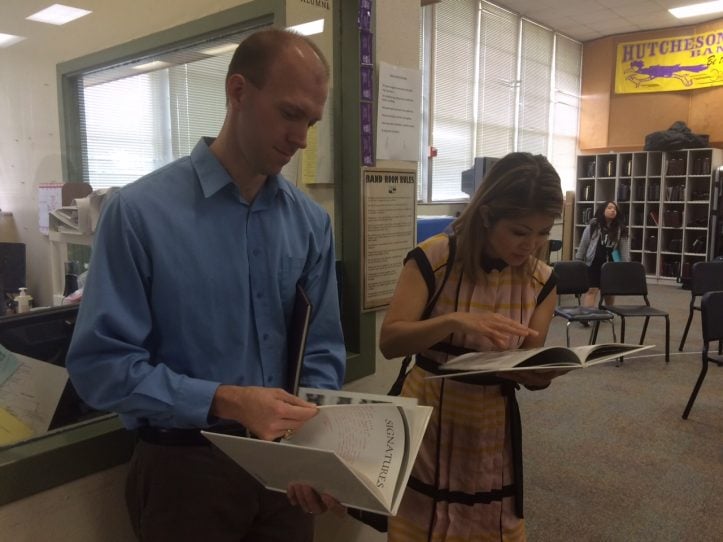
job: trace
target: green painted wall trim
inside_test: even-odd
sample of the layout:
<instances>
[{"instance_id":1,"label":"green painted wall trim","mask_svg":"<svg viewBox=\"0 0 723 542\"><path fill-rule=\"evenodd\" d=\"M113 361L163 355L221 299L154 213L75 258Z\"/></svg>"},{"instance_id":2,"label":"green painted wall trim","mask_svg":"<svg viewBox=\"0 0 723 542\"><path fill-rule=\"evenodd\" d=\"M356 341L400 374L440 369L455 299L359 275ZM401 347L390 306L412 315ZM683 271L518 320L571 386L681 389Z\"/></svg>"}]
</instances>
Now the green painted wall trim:
<instances>
[{"instance_id":1,"label":"green painted wall trim","mask_svg":"<svg viewBox=\"0 0 723 542\"><path fill-rule=\"evenodd\" d=\"M135 433L125 430L117 417L111 416L105 419L94 421L79 427L71 428L14 446L0 450L0 505L6 504L99 471L127 462L130 457L135 441Z\"/></svg>"},{"instance_id":2,"label":"green painted wall trim","mask_svg":"<svg viewBox=\"0 0 723 542\"><path fill-rule=\"evenodd\" d=\"M358 21L358 2L336 2L335 6L335 79L338 83L335 90L336 104L342 113L336 115L335 133L341 135L337 139L337 145L341 142L341 150L335 149L338 185L342 204L342 221L341 225L344 292L342 306L342 315L347 350L357 355L348 356L346 380L351 381L374 373L376 353L376 312L363 313L361 309L362 285L361 266L363 226L362 222L360 128L360 51Z\"/></svg>"}]
</instances>

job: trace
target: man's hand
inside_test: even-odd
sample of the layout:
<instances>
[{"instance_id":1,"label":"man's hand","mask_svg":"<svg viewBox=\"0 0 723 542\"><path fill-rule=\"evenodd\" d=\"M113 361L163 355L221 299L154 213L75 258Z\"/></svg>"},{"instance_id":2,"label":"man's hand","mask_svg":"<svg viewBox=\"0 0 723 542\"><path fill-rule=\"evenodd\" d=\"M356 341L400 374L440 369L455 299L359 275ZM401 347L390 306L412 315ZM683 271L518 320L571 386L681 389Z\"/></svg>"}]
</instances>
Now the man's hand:
<instances>
[{"instance_id":1,"label":"man's hand","mask_svg":"<svg viewBox=\"0 0 723 542\"><path fill-rule=\"evenodd\" d=\"M319 514L330 510L340 517L346 515L346 508L342 505L333 497L327 494L319 494L310 486L298 483L291 483L287 488L287 496L290 502L294 506L298 506L305 512L311 514Z\"/></svg>"},{"instance_id":2,"label":"man's hand","mask_svg":"<svg viewBox=\"0 0 723 542\"><path fill-rule=\"evenodd\" d=\"M219 418L236 421L245 427L255 436L263 440L273 440L283 436L288 436L316 414L318 410L316 405L305 401L279 388L245 387L226 385L221 385L217 390L211 405L211 414Z\"/></svg>"}]
</instances>

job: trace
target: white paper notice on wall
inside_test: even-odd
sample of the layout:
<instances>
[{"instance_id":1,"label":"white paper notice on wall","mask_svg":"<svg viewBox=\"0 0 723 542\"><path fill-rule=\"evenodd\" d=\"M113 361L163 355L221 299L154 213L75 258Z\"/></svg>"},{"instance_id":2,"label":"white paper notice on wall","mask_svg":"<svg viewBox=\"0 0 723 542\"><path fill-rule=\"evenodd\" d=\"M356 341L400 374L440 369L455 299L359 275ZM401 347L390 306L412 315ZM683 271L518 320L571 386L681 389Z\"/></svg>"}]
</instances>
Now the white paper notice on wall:
<instances>
[{"instance_id":1,"label":"white paper notice on wall","mask_svg":"<svg viewBox=\"0 0 723 542\"><path fill-rule=\"evenodd\" d=\"M49 213L56 210L62 206L62 191L63 183L42 183L38 185L38 208L39 230L43 235L48 235L49 227Z\"/></svg>"},{"instance_id":2,"label":"white paper notice on wall","mask_svg":"<svg viewBox=\"0 0 723 542\"><path fill-rule=\"evenodd\" d=\"M379 79L377 117L376 160L389 160L418 161L420 156L421 86L421 70L401 67L379 62Z\"/></svg>"}]
</instances>

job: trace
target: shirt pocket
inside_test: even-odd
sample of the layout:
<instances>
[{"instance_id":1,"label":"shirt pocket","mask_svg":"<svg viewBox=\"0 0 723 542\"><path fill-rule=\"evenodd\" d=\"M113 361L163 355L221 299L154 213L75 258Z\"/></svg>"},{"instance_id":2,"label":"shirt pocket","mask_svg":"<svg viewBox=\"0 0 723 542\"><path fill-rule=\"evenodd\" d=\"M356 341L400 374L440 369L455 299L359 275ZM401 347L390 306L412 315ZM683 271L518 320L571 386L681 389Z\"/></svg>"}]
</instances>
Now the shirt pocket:
<instances>
[{"instance_id":1,"label":"shirt pocket","mask_svg":"<svg viewBox=\"0 0 723 542\"><path fill-rule=\"evenodd\" d=\"M304 258L289 256L285 256L280 259L279 276L279 290L281 294L283 304L286 309L292 307L296 291L296 285L303 276L306 261Z\"/></svg>"}]
</instances>

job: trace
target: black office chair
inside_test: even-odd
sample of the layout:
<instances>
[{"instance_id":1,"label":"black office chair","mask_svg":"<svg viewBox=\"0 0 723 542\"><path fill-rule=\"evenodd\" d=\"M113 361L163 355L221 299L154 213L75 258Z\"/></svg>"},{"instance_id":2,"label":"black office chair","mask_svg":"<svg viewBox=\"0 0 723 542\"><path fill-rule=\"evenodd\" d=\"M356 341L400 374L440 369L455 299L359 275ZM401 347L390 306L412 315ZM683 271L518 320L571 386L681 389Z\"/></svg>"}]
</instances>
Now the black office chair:
<instances>
[{"instance_id":1,"label":"black office chair","mask_svg":"<svg viewBox=\"0 0 723 542\"><path fill-rule=\"evenodd\" d=\"M580 322L593 323L595 327L591 331L589 344L593 344L593 340L597 333L597 329L601 321L606 321L610 323L612 329L613 341L616 342L615 328L613 322L614 316L611 312L597 308L581 306L581 297L589 288L587 265L581 261L559 261L554 264L554 269L557 279L557 295L574 295L577 301L577 305L564 306L558 305L553 314L567 320L566 329L567 346L570 347L570 340L569 327L574 322Z\"/></svg>"},{"instance_id":2,"label":"black office chair","mask_svg":"<svg viewBox=\"0 0 723 542\"><path fill-rule=\"evenodd\" d=\"M723 340L723 291L714 291L703 294L701 301L701 317L703 341L702 360L702 368L682 416L683 419L687 419L707 372L709 361L715 362L718 366L723 366L723 358L709 354L709 343L713 341L719 341Z\"/></svg>"},{"instance_id":3,"label":"black office chair","mask_svg":"<svg viewBox=\"0 0 723 542\"><path fill-rule=\"evenodd\" d=\"M679 351L683 350L695 310L700 311L701 307L695 304L696 298L702 296L707 292L712 291L723 290L723 261L717 260L715 261L705 262L701 261L694 264L692 268L691 277L691 292L690 309L689 314L679 346Z\"/></svg>"},{"instance_id":4,"label":"black office chair","mask_svg":"<svg viewBox=\"0 0 723 542\"><path fill-rule=\"evenodd\" d=\"M627 318L641 317L645 318L639 344L643 344L649 321L652 317L665 317L665 361L669 363L669 348L670 322L668 312L652 307L648 299L648 292L644 266L639 262L608 262L603 264L601 271L600 297L599 308L607 310L620 317L621 321L621 342L625 343L625 327ZM616 300L615 304L607 305L604 300L608 296L642 297L644 304L633 305L621 304Z\"/></svg>"}]
</instances>

